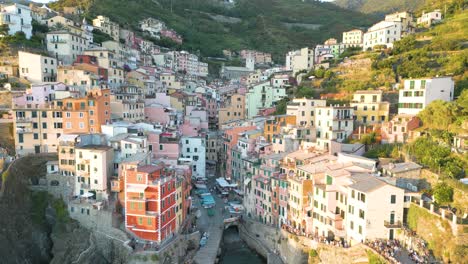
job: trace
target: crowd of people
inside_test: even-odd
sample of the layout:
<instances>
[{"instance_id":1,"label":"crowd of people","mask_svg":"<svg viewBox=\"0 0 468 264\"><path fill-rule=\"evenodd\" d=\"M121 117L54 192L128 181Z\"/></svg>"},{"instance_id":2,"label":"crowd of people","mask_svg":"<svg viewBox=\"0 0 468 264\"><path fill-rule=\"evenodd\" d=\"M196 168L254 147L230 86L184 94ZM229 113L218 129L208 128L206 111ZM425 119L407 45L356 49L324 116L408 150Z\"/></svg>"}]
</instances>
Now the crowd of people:
<instances>
[{"instance_id":1,"label":"crowd of people","mask_svg":"<svg viewBox=\"0 0 468 264\"><path fill-rule=\"evenodd\" d=\"M398 240L392 240L376 239L378 240L370 241L365 241L365 244L373 249L386 259L393 263L400 263L398 262L397 257L401 256L402 252L402 249L400 244Z\"/></svg>"},{"instance_id":2,"label":"crowd of people","mask_svg":"<svg viewBox=\"0 0 468 264\"><path fill-rule=\"evenodd\" d=\"M350 247L349 246L349 245L346 241L340 240L336 240L325 237L306 233L304 230L297 229L283 223L282 228L283 229L292 234L299 236L308 237L306 238L312 239L317 242L320 243L328 245L346 248Z\"/></svg>"},{"instance_id":3,"label":"crowd of people","mask_svg":"<svg viewBox=\"0 0 468 264\"><path fill-rule=\"evenodd\" d=\"M400 263L399 259L401 259L403 252L403 245L397 240L390 240L378 239L373 241L366 241L365 244L373 249L386 259L393 263ZM415 263L421 264L425 263L429 263L429 252L424 251L423 255L412 249L409 249L408 257Z\"/></svg>"}]
</instances>

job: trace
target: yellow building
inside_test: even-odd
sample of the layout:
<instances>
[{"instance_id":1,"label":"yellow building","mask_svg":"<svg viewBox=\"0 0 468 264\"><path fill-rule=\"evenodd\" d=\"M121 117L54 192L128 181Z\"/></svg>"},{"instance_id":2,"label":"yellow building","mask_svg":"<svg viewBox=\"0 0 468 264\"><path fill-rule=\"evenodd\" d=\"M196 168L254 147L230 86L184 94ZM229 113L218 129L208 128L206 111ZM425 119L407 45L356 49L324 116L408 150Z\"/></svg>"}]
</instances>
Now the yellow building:
<instances>
[{"instance_id":1,"label":"yellow building","mask_svg":"<svg viewBox=\"0 0 468 264\"><path fill-rule=\"evenodd\" d=\"M288 209L289 207L288 216L288 220L291 226L301 231L302 232L306 232L307 223L306 220L306 212L305 208L309 205L309 195L312 191L313 183L312 179L308 179L304 177L297 177L297 175L288 178L288 192L289 196Z\"/></svg>"},{"instance_id":2,"label":"yellow building","mask_svg":"<svg viewBox=\"0 0 468 264\"><path fill-rule=\"evenodd\" d=\"M296 116L292 115L276 115L278 116L273 116L268 118L265 122L264 131L264 137L269 141L273 140L273 135L278 134L281 132L281 127L284 127L288 125L295 125L296 123Z\"/></svg>"},{"instance_id":3,"label":"yellow building","mask_svg":"<svg viewBox=\"0 0 468 264\"><path fill-rule=\"evenodd\" d=\"M176 204L175 208L176 214L176 227L175 232L178 232L182 225L184 219L183 214L183 184L184 178L182 177L178 177L176 181Z\"/></svg>"},{"instance_id":4,"label":"yellow building","mask_svg":"<svg viewBox=\"0 0 468 264\"><path fill-rule=\"evenodd\" d=\"M245 96L241 94L234 94L230 95L227 95L225 101L224 99L225 105L219 109L218 113L219 113L218 117L219 121L219 128L223 124L227 123L234 120L241 120L245 119Z\"/></svg>"},{"instance_id":5,"label":"yellow building","mask_svg":"<svg viewBox=\"0 0 468 264\"><path fill-rule=\"evenodd\" d=\"M357 123L366 125L370 124L374 124L388 121L389 115L389 107L390 103L382 101L382 96L383 92L379 90L361 90L355 92L351 104L352 107L354 107L354 114L356 118Z\"/></svg>"}]
</instances>

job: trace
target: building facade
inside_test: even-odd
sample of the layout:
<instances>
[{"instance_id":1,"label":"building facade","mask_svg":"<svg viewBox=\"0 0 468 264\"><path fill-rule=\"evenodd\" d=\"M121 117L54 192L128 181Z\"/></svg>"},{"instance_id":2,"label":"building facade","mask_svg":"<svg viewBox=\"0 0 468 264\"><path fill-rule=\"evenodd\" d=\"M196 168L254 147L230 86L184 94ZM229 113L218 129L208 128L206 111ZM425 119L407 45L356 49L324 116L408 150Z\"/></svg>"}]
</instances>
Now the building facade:
<instances>
[{"instance_id":1,"label":"building facade","mask_svg":"<svg viewBox=\"0 0 468 264\"><path fill-rule=\"evenodd\" d=\"M405 114L416 115L434 100L452 101L454 97L454 80L450 77L437 77L435 78L411 79L404 80L404 84L403 88L399 90L398 113L401 114Z\"/></svg>"}]
</instances>

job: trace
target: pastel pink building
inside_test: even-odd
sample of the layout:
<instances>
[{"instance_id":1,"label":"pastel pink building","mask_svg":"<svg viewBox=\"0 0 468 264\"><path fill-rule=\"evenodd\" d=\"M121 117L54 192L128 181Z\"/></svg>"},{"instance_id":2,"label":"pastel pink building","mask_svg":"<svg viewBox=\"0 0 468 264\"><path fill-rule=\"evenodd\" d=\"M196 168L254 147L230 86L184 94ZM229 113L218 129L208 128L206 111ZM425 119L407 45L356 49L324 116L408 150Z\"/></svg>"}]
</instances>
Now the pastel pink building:
<instances>
[{"instance_id":1,"label":"pastel pink building","mask_svg":"<svg viewBox=\"0 0 468 264\"><path fill-rule=\"evenodd\" d=\"M163 106L170 107L171 105L170 100L170 96L165 93L156 93L155 96L155 98L146 98L145 101L145 105L154 104L159 104Z\"/></svg>"},{"instance_id":2,"label":"pastel pink building","mask_svg":"<svg viewBox=\"0 0 468 264\"><path fill-rule=\"evenodd\" d=\"M162 36L170 39L177 43L182 44L183 42L183 41L182 37L173 30L169 29L164 29L160 31L160 35Z\"/></svg>"},{"instance_id":3,"label":"pastel pink building","mask_svg":"<svg viewBox=\"0 0 468 264\"><path fill-rule=\"evenodd\" d=\"M17 97L13 97L13 105L20 106L24 106L27 104L32 104L43 105L57 99L61 99L60 94L61 91L68 91L68 87L63 83L59 82L53 83L45 83L32 85L32 87L26 91L23 95ZM67 93L67 97L69 97L71 93Z\"/></svg>"},{"instance_id":4,"label":"pastel pink building","mask_svg":"<svg viewBox=\"0 0 468 264\"><path fill-rule=\"evenodd\" d=\"M159 104L154 103L152 104L146 105L144 109L145 119L150 122L154 123L158 123L164 125L175 125L176 118L177 114L176 112L169 108Z\"/></svg>"},{"instance_id":5,"label":"pastel pink building","mask_svg":"<svg viewBox=\"0 0 468 264\"><path fill-rule=\"evenodd\" d=\"M173 159L178 159L180 151L179 146L179 138L173 133L169 133L166 132L162 133L148 133L148 140L149 148L152 152L154 159L162 158Z\"/></svg>"},{"instance_id":6,"label":"pastel pink building","mask_svg":"<svg viewBox=\"0 0 468 264\"><path fill-rule=\"evenodd\" d=\"M414 138L415 129L421 126L421 121L417 116L404 114L400 114L391 119L392 120L383 124L381 129L382 139L382 143L390 143L388 144L397 143L405 143Z\"/></svg>"}]
</instances>

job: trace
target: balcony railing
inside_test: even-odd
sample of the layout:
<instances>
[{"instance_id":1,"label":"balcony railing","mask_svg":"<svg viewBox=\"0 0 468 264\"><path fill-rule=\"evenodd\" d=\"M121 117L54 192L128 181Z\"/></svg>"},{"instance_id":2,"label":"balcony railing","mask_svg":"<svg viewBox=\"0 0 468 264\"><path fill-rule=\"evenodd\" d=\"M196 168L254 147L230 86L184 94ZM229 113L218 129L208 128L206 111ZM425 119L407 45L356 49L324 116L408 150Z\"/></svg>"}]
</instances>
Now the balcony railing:
<instances>
[{"instance_id":1,"label":"balcony railing","mask_svg":"<svg viewBox=\"0 0 468 264\"><path fill-rule=\"evenodd\" d=\"M400 221L384 221L384 226L388 228L401 228L402 226L402 222Z\"/></svg>"}]
</instances>

